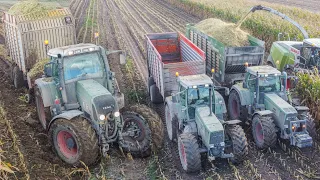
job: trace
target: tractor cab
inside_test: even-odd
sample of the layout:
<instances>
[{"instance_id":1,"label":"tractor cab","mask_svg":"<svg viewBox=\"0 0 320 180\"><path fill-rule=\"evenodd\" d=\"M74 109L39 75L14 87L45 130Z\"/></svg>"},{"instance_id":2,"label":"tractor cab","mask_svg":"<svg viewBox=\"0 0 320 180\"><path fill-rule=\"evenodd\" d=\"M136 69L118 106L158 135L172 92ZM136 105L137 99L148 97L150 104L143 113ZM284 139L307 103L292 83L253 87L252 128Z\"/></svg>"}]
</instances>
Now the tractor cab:
<instances>
[{"instance_id":1,"label":"tractor cab","mask_svg":"<svg viewBox=\"0 0 320 180\"><path fill-rule=\"evenodd\" d=\"M275 93L285 99L287 98L286 94L286 90L287 82L286 74L282 75L280 71L277 70L277 69L270 66L253 66L251 67L247 67L247 72L245 77L245 81L243 83L243 88L249 89L252 94L254 94L252 101L258 104L263 104L263 97L265 93Z\"/></svg>"},{"instance_id":2,"label":"tractor cab","mask_svg":"<svg viewBox=\"0 0 320 180\"><path fill-rule=\"evenodd\" d=\"M320 38L313 38L311 39L305 39L303 42L303 46L301 49L301 54L300 63L304 65L305 67L303 68L308 68L317 67L319 70L320 60Z\"/></svg>"},{"instance_id":3,"label":"tractor cab","mask_svg":"<svg viewBox=\"0 0 320 180\"><path fill-rule=\"evenodd\" d=\"M204 74L195 75L185 76L178 77L179 86L180 98L182 109L185 108L188 112L188 119L195 119L196 111L196 107L211 107L212 111L208 113L214 112L218 118L220 115L219 119L223 119L221 111L222 112L226 111L225 105L222 96L217 92L215 92L213 83L210 77Z\"/></svg>"}]
</instances>

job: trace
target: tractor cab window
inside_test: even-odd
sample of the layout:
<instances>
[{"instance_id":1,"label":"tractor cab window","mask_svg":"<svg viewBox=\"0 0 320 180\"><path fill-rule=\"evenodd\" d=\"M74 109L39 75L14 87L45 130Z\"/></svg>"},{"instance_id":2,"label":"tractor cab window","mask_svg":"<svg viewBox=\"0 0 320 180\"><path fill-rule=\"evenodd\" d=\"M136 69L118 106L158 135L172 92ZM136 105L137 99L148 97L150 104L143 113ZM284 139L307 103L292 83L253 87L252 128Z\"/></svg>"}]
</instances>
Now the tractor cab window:
<instances>
[{"instance_id":1,"label":"tractor cab window","mask_svg":"<svg viewBox=\"0 0 320 180\"><path fill-rule=\"evenodd\" d=\"M250 74L247 81L249 89L254 90L255 90L256 84L256 76L251 74Z\"/></svg>"},{"instance_id":2,"label":"tractor cab window","mask_svg":"<svg viewBox=\"0 0 320 180\"><path fill-rule=\"evenodd\" d=\"M69 56L64 58L64 75L65 81L66 81L79 78L89 78L102 77L103 75L104 65L103 67L103 62L99 53L97 52L92 52L92 53Z\"/></svg>"},{"instance_id":3,"label":"tractor cab window","mask_svg":"<svg viewBox=\"0 0 320 180\"><path fill-rule=\"evenodd\" d=\"M182 92L184 93L180 93L180 101L182 106L186 106L186 94L187 93L182 91L184 91L187 89L185 87L181 86L180 87L180 92Z\"/></svg>"},{"instance_id":4,"label":"tractor cab window","mask_svg":"<svg viewBox=\"0 0 320 180\"><path fill-rule=\"evenodd\" d=\"M188 112L190 120L195 118L195 110L197 106L205 104L205 105L209 105L209 88L207 87L199 87L197 88L189 88L188 91ZM213 92L212 93L213 95Z\"/></svg>"},{"instance_id":5,"label":"tractor cab window","mask_svg":"<svg viewBox=\"0 0 320 180\"><path fill-rule=\"evenodd\" d=\"M52 67L53 77L57 77L56 78L59 76L58 65L57 60L59 59L56 57L51 57L50 62L54 62L53 63Z\"/></svg>"},{"instance_id":6,"label":"tractor cab window","mask_svg":"<svg viewBox=\"0 0 320 180\"><path fill-rule=\"evenodd\" d=\"M307 67L318 66L319 66L320 62L320 48L308 47L303 47L302 54L303 59L301 63L305 64Z\"/></svg>"},{"instance_id":7,"label":"tractor cab window","mask_svg":"<svg viewBox=\"0 0 320 180\"><path fill-rule=\"evenodd\" d=\"M270 92L281 91L281 77L279 76L266 76L262 77L259 77L259 88L260 92Z\"/></svg>"}]
</instances>

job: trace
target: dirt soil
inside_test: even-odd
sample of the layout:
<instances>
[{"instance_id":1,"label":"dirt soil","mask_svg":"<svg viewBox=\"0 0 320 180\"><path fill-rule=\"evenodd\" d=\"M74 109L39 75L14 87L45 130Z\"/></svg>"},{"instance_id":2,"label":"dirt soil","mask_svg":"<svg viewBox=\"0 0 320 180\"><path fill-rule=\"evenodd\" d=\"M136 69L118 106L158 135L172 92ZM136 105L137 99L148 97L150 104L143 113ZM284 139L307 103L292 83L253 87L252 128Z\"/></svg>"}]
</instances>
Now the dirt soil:
<instances>
[{"instance_id":1,"label":"dirt soil","mask_svg":"<svg viewBox=\"0 0 320 180\"><path fill-rule=\"evenodd\" d=\"M263 1L273 3L277 3L286 5L291 6L300 7L298 8L306 9L313 12L320 12L320 5L318 0L302 0L304 1L298 0L266 0L257 0L259 1Z\"/></svg>"},{"instance_id":2,"label":"dirt soil","mask_svg":"<svg viewBox=\"0 0 320 180\"><path fill-rule=\"evenodd\" d=\"M145 33L176 31L184 32L186 23L196 23L202 20L181 9L174 7L165 1L149 0L73 0L70 5L71 11L76 15L78 38L79 42L95 41L92 32L99 32L100 35L96 42L110 50L122 49L127 51L129 64L120 66L118 54L108 56L112 71L116 72L116 78L118 82L120 91L126 93L126 102L128 106L135 103L147 104L154 108L162 117L164 123L163 107L150 105L146 93L147 69L146 62ZM116 144L112 146L109 158L101 160L99 164L90 168L91 176L100 179L105 176L111 179L151 179L155 177L162 179L203 179L211 177L213 179L294 179L312 179L310 177L320 175L310 170L320 170L320 140L316 139L316 146L308 149L301 150L291 147L285 142L279 142L276 148L264 151L256 149L251 136L251 129L246 127L246 132L249 142L249 156L247 161L240 165L234 166L224 159L219 159L210 164L205 165L200 174L186 174L182 169L179 161L176 143L170 142L166 134L164 148L151 157L142 159L122 155ZM24 90L15 90L9 77L10 68L4 61L0 61L0 100L7 114L7 118L11 121L20 144L19 146L25 158L25 163L31 179L88 179L88 174L84 168L75 169L66 165L53 153L52 148L48 143L46 134L38 121L34 104L28 105L20 99L27 92ZM90 17L92 23L86 23L86 17ZM87 11L91 4L92 10Z\"/></svg>"}]
</instances>

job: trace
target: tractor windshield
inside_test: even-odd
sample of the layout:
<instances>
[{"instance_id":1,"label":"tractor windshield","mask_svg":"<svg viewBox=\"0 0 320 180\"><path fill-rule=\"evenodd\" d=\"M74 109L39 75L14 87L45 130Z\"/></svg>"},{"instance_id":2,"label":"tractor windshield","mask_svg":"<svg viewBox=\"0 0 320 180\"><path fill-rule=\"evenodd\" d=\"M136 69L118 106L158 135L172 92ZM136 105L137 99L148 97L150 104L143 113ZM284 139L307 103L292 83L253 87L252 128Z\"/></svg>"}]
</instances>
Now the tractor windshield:
<instances>
[{"instance_id":1,"label":"tractor windshield","mask_svg":"<svg viewBox=\"0 0 320 180\"><path fill-rule=\"evenodd\" d=\"M71 80L83 77L85 78L89 78L102 77L103 75L103 62L98 52L91 52L93 53L82 54L71 56L65 57L64 60L64 75L65 81Z\"/></svg>"},{"instance_id":2,"label":"tractor windshield","mask_svg":"<svg viewBox=\"0 0 320 180\"><path fill-rule=\"evenodd\" d=\"M281 91L281 77L279 76L268 76L264 77L259 77L259 88L261 92L268 92Z\"/></svg>"},{"instance_id":3,"label":"tractor windshield","mask_svg":"<svg viewBox=\"0 0 320 180\"><path fill-rule=\"evenodd\" d=\"M198 104L196 105L204 104L208 104L209 102L209 87L200 87L198 88L192 88L188 89L188 104L191 105Z\"/></svg>"}]
</instances>

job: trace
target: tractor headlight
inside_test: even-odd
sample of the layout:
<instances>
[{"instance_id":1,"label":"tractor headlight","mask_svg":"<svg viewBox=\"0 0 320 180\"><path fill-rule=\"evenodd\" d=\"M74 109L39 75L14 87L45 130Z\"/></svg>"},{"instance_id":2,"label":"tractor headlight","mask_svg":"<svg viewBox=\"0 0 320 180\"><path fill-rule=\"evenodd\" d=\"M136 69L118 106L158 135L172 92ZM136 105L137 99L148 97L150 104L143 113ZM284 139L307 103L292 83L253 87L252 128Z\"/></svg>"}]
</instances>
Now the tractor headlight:
<instances>
[{"instance_id":1,"label":"tractor headlight","mask_svg":"<svg viewBox=\"0 0 320 180\"><path fill-rule=\"evenodd\" d=\"M120 111L119 113L118 111L114 113L115 118L116 117L119 117L120 115Z\"/></svg>"},{"instance_id":2,"label":"tractor headlight","mask_svg":"<svg viewBox=\"0 0 320 180\"><path fill-rule=\"evenodd\" d=\"M105 120L106 116L102 114L102 115L99 116L100 121L101 120Z\"/></svg>"}]
</instances>

